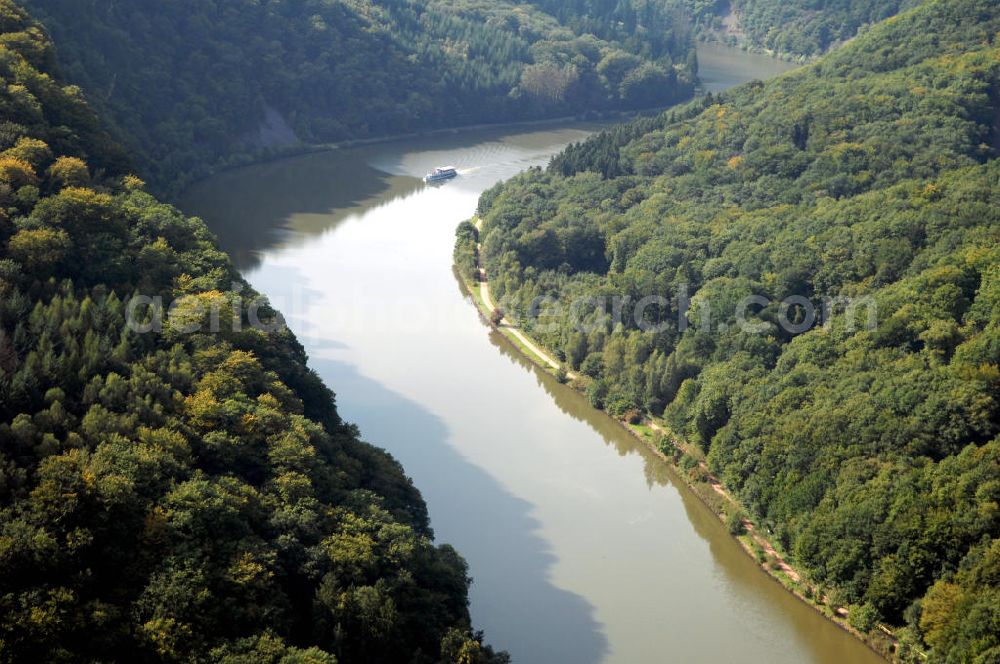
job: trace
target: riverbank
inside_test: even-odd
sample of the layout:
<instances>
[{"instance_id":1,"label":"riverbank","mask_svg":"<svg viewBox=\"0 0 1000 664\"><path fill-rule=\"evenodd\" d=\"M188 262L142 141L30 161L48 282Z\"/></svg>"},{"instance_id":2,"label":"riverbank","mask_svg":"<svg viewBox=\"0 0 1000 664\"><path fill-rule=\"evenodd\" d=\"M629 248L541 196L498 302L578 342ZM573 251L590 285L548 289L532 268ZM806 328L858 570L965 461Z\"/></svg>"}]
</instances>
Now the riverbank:
<instances>
[{"instance_id":1,"label":"riverbank","mask_svg":"<svg viewBox=\"0 0 1000 664\"><path fill-rule=\"evenodd\" d=\"M659 418L645 417L631 422L615 419L619 424L671 468L674 473L727 527L731 535L736 538L744 552L754 560L759 568L797 598L861 641L877 654L891 661L899 645L889 627L879 624L868 633L863 633L850 624L848 608L836 605L823 590L810 582L805 574L788 563L786 554L746 514L739 503L709 470L703 453L672 432L666 422ZM477 282L459 270L455 271L483 319L497 330L527 359L580 393L585 393L589 378L572 372L508 319L496 305L490 293L488 278L480 259L482 245L476 240ZM477 218L472 221L478 232L482 227L482 220Z\"/></svg>"}]
</instances>

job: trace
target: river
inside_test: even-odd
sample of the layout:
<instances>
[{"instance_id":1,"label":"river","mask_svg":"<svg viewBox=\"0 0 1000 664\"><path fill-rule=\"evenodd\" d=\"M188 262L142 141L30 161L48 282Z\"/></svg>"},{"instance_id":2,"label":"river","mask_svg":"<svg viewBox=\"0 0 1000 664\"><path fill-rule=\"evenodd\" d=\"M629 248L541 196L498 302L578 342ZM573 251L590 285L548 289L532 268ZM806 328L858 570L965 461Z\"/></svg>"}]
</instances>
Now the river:
<instances>
[{"instance_id":1,"label":"river","mask_svg":"<svg viewBox=\"0 0 1000 664\"><path fill-rule=\"evenodd\" d=\"M189 192L181 207L205 218L252 284L280 308L309 352L312 365L336 392L341 416L358 424L366 439L389 450L400 461L427 501L437 539L454 544L469 562L472 577L471 609L475 626L519 663L676 662L881 662L853 638L792 597L754 565L715 517L674 478L667 467L583 398L535 368L481 321L450 267L454 228L473 213L479 193L494 183L533 165L545 165L553 153L597 129L593 125L572 124L478 130L309 155L223 173ZM706 89L717 90L752 76L752 56L715 49L701 60ZM457 165L461 177L440 187L425 186L418 177L443 162ZM760 70L770 75L774 61L761 57Z\"/></svg>"}]
</instances>

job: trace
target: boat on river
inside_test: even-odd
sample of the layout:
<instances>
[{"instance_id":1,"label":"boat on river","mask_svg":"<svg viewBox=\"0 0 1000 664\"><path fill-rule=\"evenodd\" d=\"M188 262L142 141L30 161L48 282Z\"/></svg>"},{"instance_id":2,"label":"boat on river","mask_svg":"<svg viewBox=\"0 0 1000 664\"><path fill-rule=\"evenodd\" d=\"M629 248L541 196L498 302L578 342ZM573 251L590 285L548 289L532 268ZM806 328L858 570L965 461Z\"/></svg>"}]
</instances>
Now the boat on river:
<instances>
[{"instance_id":1,"label":"boat on river","mask_svg":"<svg viewBox=\"0 0 1000 664\"><path fill-rule=\"evenodd\" d=\"M444 181L457 177L457 171L455 167L451 166L436 167L432 172L424 176L424 182L428 183Z\"/></svg>"}]
</instances>

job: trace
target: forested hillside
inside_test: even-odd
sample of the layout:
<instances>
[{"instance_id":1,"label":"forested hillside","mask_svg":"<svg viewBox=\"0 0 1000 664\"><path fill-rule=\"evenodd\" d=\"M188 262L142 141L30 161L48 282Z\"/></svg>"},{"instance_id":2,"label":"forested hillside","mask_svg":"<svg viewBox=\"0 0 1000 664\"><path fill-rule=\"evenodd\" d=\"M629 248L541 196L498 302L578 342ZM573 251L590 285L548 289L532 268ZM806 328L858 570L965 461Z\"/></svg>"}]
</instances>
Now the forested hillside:
<instances>
[{"instance_id":1,"label":"forested hillside","mask_svg":"<svg viewBox=\"0 0 1000 664\"><path fill-rule=\"evenodd\" d=\"M58 59L69 81L79 85L117 138L133 152L144 172L157 184L178 187L221 161L230 163L246 153L300 141L311 143L403 133L425 128L575 114L587 110L645 108L674 102L691 95L694 73L689 67L690 23L673 2L574 2L573 10L559 13L566 25L542 10L565 4L546 2L519 4L497 0L434 0L257 2L250 0L195 1L95 0L82 12L79 0L25 0L55 37Z\"/></svg>"},{"instance_id":2,"label":"forested hillside","mask_svg":"<svg viewBox=\"0 0 1000 664\"><path fill-rule=\"evenodd\" d=\"M1000 659L1000 172L1000 5L989 0L935 0L878 26L815 64L764 84L755 83L602 134L557 156L547 171L533 170L488 192L481 200L483 259L494 295L514 318L579 373L592 403L620 417L637 411L663 417L675 433L701 448L713 470L834 602L852 605L852 622L866 630L880 620L899 627L903 642L929 649L932 662L986 662ZM457 256L467 264L475 259L468 225L461 232ZM756 296L746 313L756 332L738 324L739 304ZM662 296L634 317L631 305L648 296Z\"/></svg>"},{"instance_id":3,"label":"forested hillside","mask_svg":"<svg viewBox=\"0 0 1000 664\"><path fill-rule=\"evenodd\" d=\"M452 548L433 544L424 502L392 457L358 440L357 430L339 420L332 394L307 367L303 349L287 330L263 331L249 324L255 297L201 224L143 192L143 182L130 173L127 156L105 135L77 89L63 85L53 73L53 50L42 30L9 0L0 3L0 662L273 661L503 662L469 630L466 564ZM152 309L128 304L136 292L178 304L159 332L139 333L125 324L131 310L139 323L152 322ZM264 304L257 313L268 323L277 315Z\"/></svg>"},{"instance_id":4,"label":"forested hillside","mask_svg":"<svg viewBox=\"0 0 1000 664\"><path fill-rule=\"evenodd\" d=\"M921 0L738 0L726 1L687 0L702 35L722 35L724 39L753 48L766 50L784 57L808 57L820 55L836 44L852 39L862 27L876 23L919 4Z\"/></svg>"}]
</instances>

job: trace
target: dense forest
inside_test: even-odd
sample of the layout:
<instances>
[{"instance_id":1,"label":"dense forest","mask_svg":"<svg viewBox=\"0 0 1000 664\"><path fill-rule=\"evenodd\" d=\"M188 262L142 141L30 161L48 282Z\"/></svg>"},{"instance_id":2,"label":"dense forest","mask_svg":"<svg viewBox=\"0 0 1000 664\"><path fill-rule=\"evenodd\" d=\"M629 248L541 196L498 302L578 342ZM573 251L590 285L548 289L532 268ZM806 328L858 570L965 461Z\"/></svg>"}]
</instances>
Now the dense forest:
<instances>
[{"instance_id":1,"label":"dense forest","mask_svg":"<svg viewBox=\"0 0 1000 664\"><path fill-rule=\"evenodd\" d=\"M696 29L702 37L721 37L726 41L757 49L763 49L783 57L806 58L822 54L833 46L854 38L860 29L888 18L903 10L918 5L921 0L731 0L687 0L687 4L696 24ZM725 15L731 12L736 25L724 25Z\"/></svg>"},{"instance_id":2,"label":"dense forest","mask_svg":"<svg viewBox=\"0 0 1000 664\"><path fill-rule=\"evenodd\" d=\"M129 149L153 185L175 190L212 167L233 162L260 150L301 142L319 143L403 133L426 128L576 114L585 110L634 109L666 105L691 96L694 78L690 24L681 3L646 0L512 3L499 0L399 0L258 2L253 0L154 2L143 0L96 0L82 13L79 0L26 0L26 4L54 35L59 62L68 80L81 86L115 137ZM545 11L558 8L561 21Z\"/></svg>"},{"instance_id":3,"label":"dense forest","mask_svg":"<svg viewBox=\"0 0 1000 664\"><path fill-rule=\"evenodd\" d=\"M53 48L42 29L9 0L0 0L0 495L0 662L136 661L313 662L358 661L453 663L506 661L469 629L467 565L450 546L433 544L425 504L393 458L360 440L356 430L339 419L332 394L307 367L303 348L280 326L267 333L250 324L253 313L273 324L277 316L245 284L200 221L156 200L130 170L128 155L105 134L76 87L64 85L53 68ZM151 302L131 303L136 292L174 304L158 331L141 332L157 316Z\"/></svg>"},{"instance_id":4,"label":"dense forest","mask_svg":"<svg viewBox=\"0 0 1000 664\"><path fill-rule=\"evenodd\" d=\"M482 260L503 310L576 372L592 403L621 418L650 413L704 453L710 468L834 602L851 606L852 624L865 631L881 621L895 626L905 648L927 649L932 662L991 662L1000 660L1000 159L1000 5L990 0L934 0L880 24L811 65L766 83L754 83L604 132L563 152L544 170L535 169L488 191L480 201ZM455 254L462 270L476 262L476 228L466 223L460 230Z\"/></svg>"}]
</instances>

